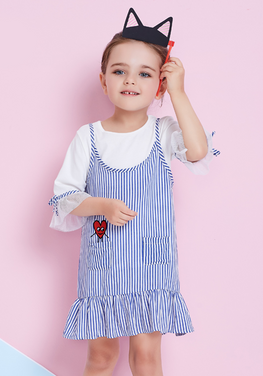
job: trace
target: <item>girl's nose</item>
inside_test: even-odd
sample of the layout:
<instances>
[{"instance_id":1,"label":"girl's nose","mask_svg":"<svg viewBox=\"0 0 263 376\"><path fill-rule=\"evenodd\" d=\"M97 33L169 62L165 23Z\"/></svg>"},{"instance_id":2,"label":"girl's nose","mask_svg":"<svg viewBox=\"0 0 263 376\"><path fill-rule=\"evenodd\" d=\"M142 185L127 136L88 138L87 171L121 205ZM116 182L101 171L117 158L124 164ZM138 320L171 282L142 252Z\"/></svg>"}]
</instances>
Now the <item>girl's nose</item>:
<instances>
[{"instance_id":1,"label":"girl's nose","mask_svg":"<svg viewBox=\"0 0 263 376\"><path fill-rule=\"evenodd\" d=\"M125 84L128 85L130 84L133 85L135 84L135 80L131 77L126 77L125 80Z\"/></svg>"}]
</instances>

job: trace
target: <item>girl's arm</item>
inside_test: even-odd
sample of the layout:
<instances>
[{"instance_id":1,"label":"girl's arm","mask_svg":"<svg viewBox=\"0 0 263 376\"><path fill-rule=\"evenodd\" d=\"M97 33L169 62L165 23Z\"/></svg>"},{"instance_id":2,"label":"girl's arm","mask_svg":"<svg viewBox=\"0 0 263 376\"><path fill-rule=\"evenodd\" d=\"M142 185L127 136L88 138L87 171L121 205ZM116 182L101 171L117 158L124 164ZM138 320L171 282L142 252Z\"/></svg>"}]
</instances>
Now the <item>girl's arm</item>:
<instances>
[{"instance_id":1,"label":"girl's arm","mask_svg":"<svg viewBox=\"0 0 263 376\"><path fill-rule=\"evenodd\" d=\"M85 191L86 183L86 179L88 172L90 160L90 131L87 125L80 128L69 147L61 169L54 183L54 195L48 204L54 205L52 221L49 227L62 231L72 231L81 228L85 223L87 217L93 215L104 215L109 222L115 225L122 226L138 214L130 209L123 202L119 200L96 197L93 197Z\"/></svg>"},{"instance_id":2,"label":"girl's arm","mask_svg":"<svg viewBox=\"0 0 263 376\"><path fill-rule=\"evenodd\" d=\"M83 201L79 206L74 209L71 213L78 216L84 216L101 215L105 216L110 223L114 225L121 226L125 224L129 221L133 219L137 214L136 212L128 208L124 202L120 200L98 197L89 197Z\"/></svg>"},{"instance_id":3,"label":"girl's arm","mask_svg":"<svg viewBox=\"0 0 263 376\"><path fill-rule=\"evenodd\" d=\"M208 151L206 137L204 130L184 90L184 75L185 71L181 62L178 58L170 58L168 63L161 68L161 72L160 79L166 77L166 81L164 83L170 96L176 115L180 127L182 131L185 147L188 149L186 153L187 160L193 162L204 158Z\"/></svg>"}]
</instances>

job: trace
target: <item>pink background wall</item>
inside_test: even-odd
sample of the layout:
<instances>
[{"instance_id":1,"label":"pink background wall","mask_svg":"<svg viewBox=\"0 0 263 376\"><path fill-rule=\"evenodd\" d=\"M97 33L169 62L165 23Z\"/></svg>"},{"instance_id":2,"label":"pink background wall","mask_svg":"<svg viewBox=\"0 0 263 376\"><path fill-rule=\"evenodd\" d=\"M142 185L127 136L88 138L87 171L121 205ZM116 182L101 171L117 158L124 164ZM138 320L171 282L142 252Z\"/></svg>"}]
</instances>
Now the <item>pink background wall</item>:
<instances>
[{"instance_id":1,"label":"pink background wall","mask_svg":"<svg viewBox=\"0 0 263 376\"><path fill-rule=\"evenodd\" d=\"M76 131L81 125L110 116L112 109L99 85L98 77L102 50L113 34L121 30L129 7L133 6L145 24L153 26L170 15L174 16L172 39L176 40L174 55L181 59L186 69L186 91L204 127L210 131L215 130L214 145L222 154L211 163L211 172L206 176L194 176L177 160L173 165L176 183L175 192L181 287L193 320L195 332L178 339L171 333L162 337L163 365L165 375L259 376L263 344L262 295L262 136L262 96L263 92L262 19L263 4L261 0L198 0L127 1L49 0L0 1L1 70L1 224L1 262L0 266L1 304L0 337L59 376L81 375L86 359L86 342L62 339L62 333L68 311L76 296L77 273L80 231L65 234L50 229L51 209L47 203L52 194L53 182L63 161L66 150ZM114 376L129 375L128 358L128 337L122 337L121 342L121 356L114 372ZM153 106L150 113L173 115L172 107L167 96L162 110Z\"/></svg>"}]
</instances>

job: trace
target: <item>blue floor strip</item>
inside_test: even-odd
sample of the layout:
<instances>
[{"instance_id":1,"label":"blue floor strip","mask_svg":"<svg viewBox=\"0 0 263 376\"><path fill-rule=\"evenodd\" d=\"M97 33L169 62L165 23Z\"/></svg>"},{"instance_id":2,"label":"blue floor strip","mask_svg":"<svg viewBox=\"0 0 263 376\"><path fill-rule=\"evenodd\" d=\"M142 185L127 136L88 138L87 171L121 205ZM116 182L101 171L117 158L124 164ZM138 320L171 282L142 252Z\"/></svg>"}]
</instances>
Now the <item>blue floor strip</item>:
<instances>
[{"instance_id":1,"label":"blue floor strip","mask_svg":"<svg viewBox=\"0 0 263 376\"><path fill-rule=\"evenodd\" d=\"M50 372L40 365L28 357L5 342L0 339L0 375L3 376L56 376Z\"/></svg>"}]
</instances>

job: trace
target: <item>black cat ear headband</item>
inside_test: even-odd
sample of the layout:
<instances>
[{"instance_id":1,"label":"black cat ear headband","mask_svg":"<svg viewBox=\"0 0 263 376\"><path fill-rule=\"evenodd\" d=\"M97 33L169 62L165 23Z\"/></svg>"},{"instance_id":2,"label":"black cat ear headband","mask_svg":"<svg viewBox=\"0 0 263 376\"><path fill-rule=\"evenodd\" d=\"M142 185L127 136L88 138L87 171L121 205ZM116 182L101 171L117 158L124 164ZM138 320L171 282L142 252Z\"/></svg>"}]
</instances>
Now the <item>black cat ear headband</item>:
<instances>
[{"instance_id":1,"label":"black cat ear headband","mask_svg":"<svg viewBox=\"0 0 263 376\"><path fill-rule=\"evenodd\" d=\"M152 28L143 25L133 8L130 8L127 15L124 25L122 36L129 39L133 39L159 45L165 47L169 45L169 49L166 58L165 63L167 63L171 50L174 45L174 41L169 41L170 37L173 19L172 16L168 18ZM158 96L162 80L160 81L159 87L156 96Z\"/></svg>"}]
</instances>

